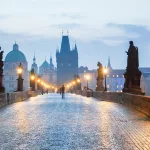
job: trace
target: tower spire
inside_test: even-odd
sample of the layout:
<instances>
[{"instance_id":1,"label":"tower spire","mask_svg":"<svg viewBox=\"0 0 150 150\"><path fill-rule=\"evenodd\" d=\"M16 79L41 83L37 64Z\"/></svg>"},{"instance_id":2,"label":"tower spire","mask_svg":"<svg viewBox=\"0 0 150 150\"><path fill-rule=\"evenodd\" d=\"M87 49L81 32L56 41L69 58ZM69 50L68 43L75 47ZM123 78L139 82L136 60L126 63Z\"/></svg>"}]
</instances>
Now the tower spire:
<instances>
[{"instance_id":1,"label":"tower spire","mask_svg":"<svg viewBox=\"0 0 150 150\"><path fill-rule=\"evenodd\" d=\"M112 70L112 67L110 61L110 55L108 58L108 63L107 68L111 70Z\"/></svg>"},{"instance_id":2,"label":"tower spire","mask_svg":"<svg viewBox=\"0 0 150 150\"><path fill-rule=\"evenodd\" d=\"M35 54L35 50L34 52L33 63L37 62L36 61Z\"/></svg>"},{"instance_id":3,"label":"tower spire","mask_svg":"<svg viewBox=\"0 0 150 150\"><path fill-rule=\"evenodd\" d=\"M52 53L50 53L50 64L52 64Z\"/></svg>"}]
</instances>

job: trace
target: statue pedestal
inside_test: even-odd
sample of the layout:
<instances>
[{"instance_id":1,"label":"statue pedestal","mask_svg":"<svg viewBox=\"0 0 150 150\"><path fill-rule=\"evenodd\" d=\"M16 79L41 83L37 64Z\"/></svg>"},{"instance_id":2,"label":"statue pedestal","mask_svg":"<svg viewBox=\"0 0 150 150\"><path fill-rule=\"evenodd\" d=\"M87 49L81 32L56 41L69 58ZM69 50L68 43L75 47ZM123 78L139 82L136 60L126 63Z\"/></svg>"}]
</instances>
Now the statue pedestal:
<instances>
[{"instance_id":1,"label":"statue pedestal","mask_svg":"<svg viewBox=\"0 0 150 150\"><path fill-rule=\"evenodd\" d=\"M140 95L143 95L142 91L140 87L140 83L141 75L142 75L141 71L137 70L134 72L132 72L136 75L132 75L131 72L127 72L124 74L125 80L124 89L123 87L123 92L128 93Z\"/></svg>"},{"instance_id":2,"label":"statue pedestal","mask_svg":"<svg viewBox=\"0 0 150 150\"><path fill-rule=\"evenodd\" d=\"M97 79L97 84L96 91L104 91L103 80L103 78L99 79Z\"/></svg>"},{"instance_id":3,"label":"statue pedestal","mask_svg":"<svg viewBox=\"0 0 150 150\"><path fill-rule=\"evenodd\" d=\"M139 95L143 95L141 88L136 89L134 88L124 88L123 91L125 93L129 93Z\"/></svg>"},{"instance_id":4,"label":"statue pedestal","mask_svg":"<svg viewBox=\"0 0 150 150\"><path fill-rule=\"evenodd\" d=\"M18 82L17 87L17 91L23 91L23 80L25 80L21 78L23 77L19 77L17 80Z\"/></svg>"},{"instance_id":5,"label":"statue pedestal","mask_svg":"<svg viewBox=\"0 0 150 150\"><path fill-rule=\"evenodd\" d=\"M0 93L5 93L5 88L3 86L2 81L3 75L0 75Z\"/></svg>"},{"instance_id":6,"label":"statue pedestal","mask_svg":"<svg viewBox=\"0 0 150 150\"><path fill-rule=\"evenodd\" d=\"M0 87L0 93L5 93L5 88L4 87Z\"/></svg>"}]
</instances>

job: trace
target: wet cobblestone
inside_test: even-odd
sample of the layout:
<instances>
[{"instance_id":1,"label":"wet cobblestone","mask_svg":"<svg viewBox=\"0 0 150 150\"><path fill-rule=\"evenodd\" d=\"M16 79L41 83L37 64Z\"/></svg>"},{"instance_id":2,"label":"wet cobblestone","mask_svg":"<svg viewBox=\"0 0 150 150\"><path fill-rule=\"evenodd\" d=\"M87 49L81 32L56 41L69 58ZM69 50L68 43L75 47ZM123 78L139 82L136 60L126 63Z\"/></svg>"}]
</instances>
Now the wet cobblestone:
<instances>
[{"instance_id":1,"label":"wet cobblestone","mask_svg":"<svg viewBox=\"0 0 150 150\"><path fill-rule=\"evenodd\" d=\"M98 101L92 98L88 98L74 95L66 95L66 99L61 99L60 95L54 94L50 94L48 95L40 96L30 99L26 101L17 103L1 108L0 109L0 150L150 150L150 119L143 114L137 111L119 104L108 102L102 101Z\"/></svg>"}]
</instances>

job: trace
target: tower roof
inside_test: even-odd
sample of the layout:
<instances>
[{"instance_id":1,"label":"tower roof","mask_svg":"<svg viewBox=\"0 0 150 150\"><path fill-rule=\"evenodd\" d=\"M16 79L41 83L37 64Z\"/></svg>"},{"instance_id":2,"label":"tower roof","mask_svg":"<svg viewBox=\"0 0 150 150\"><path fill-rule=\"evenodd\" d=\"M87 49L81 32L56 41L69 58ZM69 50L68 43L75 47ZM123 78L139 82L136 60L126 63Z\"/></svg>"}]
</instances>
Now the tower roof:
<instances>
[{"instance_id":1,"label":"tower roof","mask_svg":"<svg viewBox=\"0 0 150 150\"><path fill-rule=\"evenodd\" d=\"M49 68L49 63L45 60L41 66L39 67L42 68Z\"/></svg>"},{"instance_id":2,"label":"tower roof","mask_svg":"<svg viewBox=\"0 0 150 150\"><path fill-rule=\"evenodd\" d=\"M62 36L62 40L60 53L61 52L69 52L70 50L70 46L69 37L67 36Z\"/></svg>"}]
</instances>

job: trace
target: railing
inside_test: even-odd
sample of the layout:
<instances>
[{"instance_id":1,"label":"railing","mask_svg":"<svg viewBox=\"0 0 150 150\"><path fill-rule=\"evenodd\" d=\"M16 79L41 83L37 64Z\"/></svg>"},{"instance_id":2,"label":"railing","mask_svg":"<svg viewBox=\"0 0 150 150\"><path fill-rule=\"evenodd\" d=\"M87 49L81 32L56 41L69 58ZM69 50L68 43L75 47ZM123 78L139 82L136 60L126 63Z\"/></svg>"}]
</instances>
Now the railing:
<instances>
[{"instance_id":1,"label":"railing","mask_svg":"<svg viewBox=\"0 0 150 150\"><path fill-rule=\"evenodd\" d=\"M99 91L101 92L96 91L92 92L88 91L78 91L78 93L76 94L84 96L93 97L100 100L104 101L108 101L122 104L133 108L145 114L150 117L150 96L137 95L133 94L117 92L109 92ZM87 94L90 93L92 94Z\"/></svg>"},{"instance_id":2,"label":"railing","mask_svg":"<svg viewBox=\"0 0 150 150\"><path fill-rule=\"evenodd\" d=\"M86 96L89 97L93 97L93 92L95 92L91 89L85 86L84 87L83 89L86 91L87 91L87 92Z\"/></svg>"},{"instance_id":3,"label":"railing","mask_svg":"<svg viewBox=\"0 0 150 150\"><path fill-rule=\"evenodd\" d=\"M34 97L41 94L41 91L23 91L21 92L16 92L6 93L0 94L0 107L7 106L5 105L11 104L17 102L23 101L29 98L30 97Z\"/></svg>"}]
</instances>

